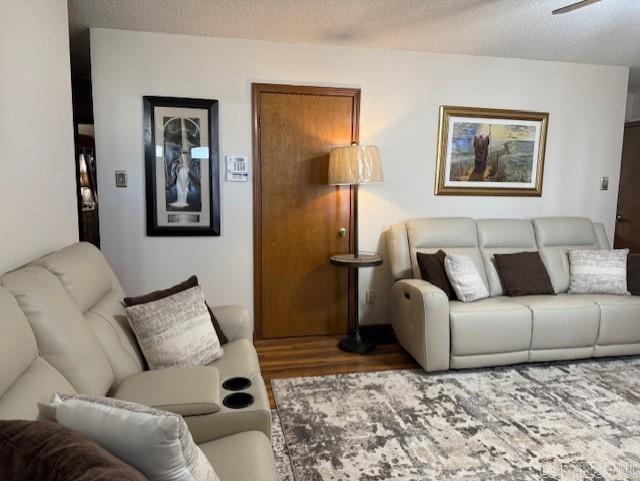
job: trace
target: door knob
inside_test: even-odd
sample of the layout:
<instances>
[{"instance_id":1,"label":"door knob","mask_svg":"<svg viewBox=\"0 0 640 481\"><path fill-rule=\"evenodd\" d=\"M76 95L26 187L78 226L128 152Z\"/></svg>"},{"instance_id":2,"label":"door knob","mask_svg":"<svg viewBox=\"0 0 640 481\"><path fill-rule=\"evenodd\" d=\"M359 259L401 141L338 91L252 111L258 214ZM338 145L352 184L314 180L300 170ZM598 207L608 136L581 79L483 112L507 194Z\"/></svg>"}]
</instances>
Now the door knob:
<instances>
[{"instance_id":1,"label":"door knob","mask_svg":"<svg viewBox=\"0 0 640 481\"><path fill-rule=\"evenodd\" d=\"M343 238L347 236L347 229L344 227L343 227L339 229L338 233L339 237L341 237Z\"/></svg>"},{"instance_id":2,"label":"door knob","mask_svg":"<svg viewBox=\"0 0 640 481\"><path fill-rule=\"evenodd\" d=\"M616 221L619 222L626 222L626 220L623 216L618 214L616 217Z\"/></svg>"}]
</instances>

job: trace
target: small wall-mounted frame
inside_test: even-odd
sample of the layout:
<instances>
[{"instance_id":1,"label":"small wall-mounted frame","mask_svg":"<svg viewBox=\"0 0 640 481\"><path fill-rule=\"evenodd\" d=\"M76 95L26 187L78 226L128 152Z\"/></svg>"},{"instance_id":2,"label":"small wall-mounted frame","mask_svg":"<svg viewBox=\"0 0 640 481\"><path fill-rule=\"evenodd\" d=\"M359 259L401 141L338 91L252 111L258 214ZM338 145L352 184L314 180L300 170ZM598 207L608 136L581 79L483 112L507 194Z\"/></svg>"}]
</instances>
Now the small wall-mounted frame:
<instances>
[{"instance_id":1,"label":"small wall-mounted frame","mask_svg":"<svg viewBox=\"0 0 640 481\"><path fill-rule=\"evenodd\" d=\"M127 186L127 171L123 170L116 170L115 173L115 184L116 188L126 188Z\"/></svg>"},{"instance_id":2,"label":"small wall-mounted frame","mask_svg":"<svg viewBox=\"0 0 640 481\"><path fill-rule=\"evenodd\" d=\"M249 166L248 157L244 156L235 156L229 155L225 157L226 163L225 167L226 175L226 180L230 182L248 182L249 172Z\"/></svg>"}]
</instances>

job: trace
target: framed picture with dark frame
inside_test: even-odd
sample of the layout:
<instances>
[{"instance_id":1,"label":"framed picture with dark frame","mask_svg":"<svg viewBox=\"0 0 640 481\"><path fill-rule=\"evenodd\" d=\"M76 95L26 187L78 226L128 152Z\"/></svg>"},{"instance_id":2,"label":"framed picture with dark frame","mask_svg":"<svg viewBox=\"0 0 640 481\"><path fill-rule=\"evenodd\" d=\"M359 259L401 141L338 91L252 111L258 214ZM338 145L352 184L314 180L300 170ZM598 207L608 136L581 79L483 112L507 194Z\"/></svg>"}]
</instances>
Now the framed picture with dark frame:
<instances>
[{"instance_id":1,"label":"framed picture with dark frame","mask_svg":"<svg viewBox=\"0 0 640 481\"><path fill-rule=\"evenodd\" d=\"M220 236L219 140L218 127L218 101L201 99L143 96L144 124L147 236Z\"/></svg>"}]
</instances>

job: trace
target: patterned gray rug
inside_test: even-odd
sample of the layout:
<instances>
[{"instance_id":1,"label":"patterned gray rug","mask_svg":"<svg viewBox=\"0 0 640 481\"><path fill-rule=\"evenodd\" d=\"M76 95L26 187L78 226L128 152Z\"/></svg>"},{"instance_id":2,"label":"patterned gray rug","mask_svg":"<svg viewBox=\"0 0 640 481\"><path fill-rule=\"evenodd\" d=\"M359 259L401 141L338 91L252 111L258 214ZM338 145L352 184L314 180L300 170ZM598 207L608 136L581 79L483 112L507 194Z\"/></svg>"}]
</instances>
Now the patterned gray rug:
<instances>
[{"instance_id":1,"label":"patterned gray rug","mask_svg":"<svg viewBox=\"0 0 640 481\"><path fill-rule=\"evenodd\" d=\"M278 473L280 481L295 481L293 474L290 458L283 433L280 419L277 410L272 410L272 443L276 465L276 469Z\"/></svg>"},{"instance_id":2,"label":"patterned gray rug","mask_svg":"<svg viewBox=\"0 0 640 481\"><path fill-rule=\"evenodd\" d=\"M283 481L466 480L601 480L640 479L640 358L534 365L432 374L411 370L272 380L282 429L274 435L279 469Z\"/></svg>"}]
</instances>

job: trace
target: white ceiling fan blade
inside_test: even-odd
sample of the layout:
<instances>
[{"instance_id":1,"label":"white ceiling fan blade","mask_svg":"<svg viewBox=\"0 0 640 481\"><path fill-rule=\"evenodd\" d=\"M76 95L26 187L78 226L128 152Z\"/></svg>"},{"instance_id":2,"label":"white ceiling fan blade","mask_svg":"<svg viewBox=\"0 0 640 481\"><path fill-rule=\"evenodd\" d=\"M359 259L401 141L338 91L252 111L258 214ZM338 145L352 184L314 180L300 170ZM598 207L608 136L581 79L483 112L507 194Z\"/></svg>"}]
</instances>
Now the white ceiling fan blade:
<instances>
[{"instance_id":1,"label":"white ceiling fan blade","mask_svg":"<svg viewBox=\"0 0 640 481\"><path fill-rule=\"evenodd\" d=\"M561 14L569 12L595 3L602 0L583 0L554 10L553 9L552 14Z\"/></svg>"}]
</instances>

